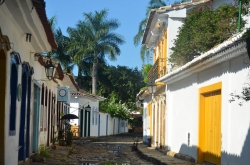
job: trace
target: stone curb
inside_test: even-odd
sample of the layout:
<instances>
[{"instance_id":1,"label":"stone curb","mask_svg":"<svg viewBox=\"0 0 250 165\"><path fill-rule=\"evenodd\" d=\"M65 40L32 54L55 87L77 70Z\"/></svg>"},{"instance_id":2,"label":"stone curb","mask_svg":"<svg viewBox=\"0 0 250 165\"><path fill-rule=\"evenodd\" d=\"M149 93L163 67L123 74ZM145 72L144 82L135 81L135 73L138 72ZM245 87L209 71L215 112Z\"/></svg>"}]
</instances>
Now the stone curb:
<instances>
[{"instance_id":1,"label":"stone curb","mask_svg":"<svg viewBox=\"0 0 250 165\"><path fill-rule=\"evenodd\" d=\"M168 152L159 150L157 148L153 149L164 154L171 157L187 161L191 163L195 163L195 159L190 156L178 153L177 153L170 151L166 151ZM139 157L146 160L159 165L168 165L167 163L163 162L155 157L157 157L158 156L153 157L153 155L145 153L143 153L140 149L139 147L137 153Z\"/></svg>"}]
</instances>

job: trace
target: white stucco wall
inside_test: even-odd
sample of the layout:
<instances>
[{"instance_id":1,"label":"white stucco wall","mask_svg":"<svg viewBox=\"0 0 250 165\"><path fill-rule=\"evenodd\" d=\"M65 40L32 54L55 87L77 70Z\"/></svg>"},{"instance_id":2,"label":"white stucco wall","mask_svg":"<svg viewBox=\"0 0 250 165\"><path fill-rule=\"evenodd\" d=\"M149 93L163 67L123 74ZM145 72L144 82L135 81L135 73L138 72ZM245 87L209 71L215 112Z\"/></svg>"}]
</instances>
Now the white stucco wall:
<instances>
[{"instance_id":1,"label":"white stucco wall","mask_svg":"<svg viewBox=\"0 0 250 165\"><path fill-rule=\"evenodd\" d=\"M245 165L249 164L250 160L246 153L250 153L250 113L249 109L250 103L246 102L241 106L239 106L237 101L229 103L230 98L230 93L236 93L240 94L245 83L249 82L247 76L249 73L249 61L247 64L248 59L247 55L243 55L228 61L220 64L188 77L180 80L172 84L168 84L167 89L167 118L166 123L167 129L167 143L168 149L185 154L187 154L197 159L198 133L199 118L198 97L198 89L205 86L211 85L218 82L222 82L222 98L221 121L222 142L221 147L222 154L221 163L231 165L240 164ZM188 133L190 133L190 147L187 143Z\"/></svg>"},{"instance_id":2,"label":"white stucco wall","mask_svg":"<svg viewBox=\"0 0 250 165\"><path fill-rule=\"evenodd\" d=\"M114 117L113 119L109 113L108 118L108 123L109 121L108 128L108 135L113 135L114 133Z\"/></svg>"},{"instance_id":3,"label":"white stucco wall","mask_svg":"<svg viewBox=\"0 0 250 165\"><path fill-rule=\"evenodd\" d=\"M5 150L5 164L9 165L16 164L17 164L18 150L18 145L19 147L18 141L19 135L20 115L20 108L21 102L17 100L16 109L16 135L14 136L9 136L10 111L10 99L7 98L10 98L10 68L10 50L7 54L7 63L6 68L7 66L6 81L6 88L7 90L5 98L6 98L5 103L6 106L5 111L5 124L6 122L5 129L5 145L6 143ZM11 22L10 20L6 19L6 17L2 17L5 15L1 9L0 12L0 22L2 34L8 36L9 40L15 44L15 49L19 51L20 49L20 55L22 55L22 60L26 60L29 62L30 60L28 54L29 56L29 49L26 44L26 43L22 42L22 40L19 33L15 28ZM22 83L21 82L21 73L22 69L20 65L18 67L18 84ZM12 154L7 154L10 153Z\"/></svg>"},{"instance_id":4,"label":"white stucco wall","mask_svg":"<svg viewBox=\"0 0 250 165\"><path fill-rule=\"evenodd\" d=\"M167 38L167 53L168 51L167 58L169 58L171 56L172 52L171 48L175 46L174 44L174 40L175 40L179 31L179 29L178 28L182 26L183 23L181 21L182 18L180 18L170 17L169 19L168 17L168 21ZM168 61L167 67L167 71L169 71L170 67L171 67L169 62Z\"/></svg>"},{"instance_id":5,"label":"white stucco wall","mask_svg":"<svg viewBox=\"0 0 250 165\"><path fill-rule=\"evenodd\" d=\"M21 101L17 101L16 108L16 136L9 136L9 132L10 104L10 92L9 94L10 88L10 52L14 50L20 54L22 62L29 62L30 66L34 68L35 75L31 76L34 78L41 79L47 77L40 71L41 67L43 72L44 67L42 67L34 61L33 54L29 52L35 52L29 43L24 40L24 32L20 32L17 26L13 25L12 21L5 17L5 13L0 9L0 25L2 34L7 36L12 44L10 45L13 49L8 52L6 58L7 56L7 71L6 76L7 74L6 80L7 84L6 88L7 90L6 95L5 124L6 122L5 128L6 132L5 133L5 164L8 165L19 164L17 163L18 159L19 138L20 118L20 111ZM30 106L31 110L29 118L30 120L30 134L26 136L30 136L30 141L26 143L30 143L30 153L32 152L32 148L33 122L33 92L34 94L33 87L33 80L31 83L31 102ZM21 63L18 67L18 84L21 84L21 78L22 68ZM42 133L40 136L43 137Z\"/></svg>"},{"instance_id":6,"label":"white stucco wall","mask_svg":"<svg viewBox=\"0 0 250 165\"><path fill-rule=\"evenodd\" d=\"M127 133L128 131L128 122L129 121L120 119L119 129L119 133Z\"/></svg>"},{"instance_id":7,"label":"white stucco wall","mask_svg":"<svg viewBox=\"0 0 250 165\"><path fill-rule=\"evenodd\" d=\"M107 113L99 113L100 117L100 136L106 136L106 131L107 117Z\"/></svg>"},{"instance_id":8,"label":"white stucco wall","mask_svg":"<svg viewBox=\"0 0 250 165\"><path fill-rule=\"evenodd\" d=\"M148 108L148 103L151 101L152 97L153 96L149 95L145 97L144 100L143 107L144 109L143 114L142 118L143 116L143 141L146 142L147 142L147 140L150 136L150 132L148 120L149 120L147 116L148 114L148 110L147 106Z\"/></svg>"}]
</instances>

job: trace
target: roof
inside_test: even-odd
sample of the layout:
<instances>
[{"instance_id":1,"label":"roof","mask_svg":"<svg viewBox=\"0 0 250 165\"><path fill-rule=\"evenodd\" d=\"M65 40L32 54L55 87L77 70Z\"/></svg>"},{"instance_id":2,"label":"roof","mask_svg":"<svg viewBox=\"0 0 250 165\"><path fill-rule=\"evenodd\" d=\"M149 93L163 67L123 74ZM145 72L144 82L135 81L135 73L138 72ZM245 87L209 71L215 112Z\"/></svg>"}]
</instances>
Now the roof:
<instances>
[{"instance_id":1,"label":"roof","mask_svg":"<svg viewBox=\"0 0 250 165\"><path fill-rule=\"evenodd\" d=\"M106 99L105 98L97 95L92 94L82 89L80 89L78 85L77 85L75 80L72 74L68 73L65 74L68 75L72 83L75 87L77 89L77 93L71 93L72 96L86 96L94 98L102 101Z\"/></svg>"},{"instance_id":2,"label":"roof","mask_svg":"<svg viewBox=\"0 0 250 165\"><path fill-rule=\"evenodd\" d=\"M56 43L54 35L50 24L46 15L45 7L46 5L44 4L46 4L44 0L32 0L33 5L35 8L42 24L46 34L47 38L48 41L51 46L51 47L53 50L57 50L57 43Z\"/></svg>"},{"instance_id":3,"label":"roof","mask_svg":"<svg viewBox=\"0 0 250 165\"><path fill-rule=\"evenodd\" d=\"M210 0L192 0L191 2L187 2L179 4L173 4L169 6L164 6L156 9L152 9L149 15L148 20L144 33L142 41L142 44L145 44L153 19L156 15L156 14L159 15L163 13L166 13L170 11L183 9L186 8L194 7L195 6L206 3L212 1Z\"/></svg>"},{"instance_id":4,"label":"roof","mask_svg":"<svg viewBox=\"0 0 250 165\"><path fill-rule=\"evenodd\" d=\"M203 70L209 67L211 67L217 64L227 60L233 58L241 53L245 53L243 52L248 50L246 49L246 43L244 39L242 39L242 37L246 31L246 29L241 32L234 35L230 38L222 43L218 45L217 45L208 51L195 58L191 61L179 68L175 70L156 80L156 82L163 82L166 84L172 83L176 81L184 78L189 76L193 73ZM234 50L238 51L236 53L232 53L233 51ZM228 54L227 50L231 50ZM211 63L214 62L213 64Z\"/></svg>"}]
</instances>

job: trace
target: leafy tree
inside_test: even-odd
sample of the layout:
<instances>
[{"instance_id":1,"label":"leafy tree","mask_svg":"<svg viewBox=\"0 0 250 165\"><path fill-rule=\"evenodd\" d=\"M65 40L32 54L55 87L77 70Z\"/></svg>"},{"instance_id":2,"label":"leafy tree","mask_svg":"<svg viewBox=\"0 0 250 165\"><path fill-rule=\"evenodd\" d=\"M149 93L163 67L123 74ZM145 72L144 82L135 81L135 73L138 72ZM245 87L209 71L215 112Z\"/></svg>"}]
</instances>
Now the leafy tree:
<instances>
[{"instance_id":1,"label":"leafy tree","mask_svg":"<svg viewBox=\"0 0 250 165\"><path fill-rule=\"evenodd\" d=\"M148 73L152 67L152 65L151 64L147 64L145 65L144 66L142 72L143 77L144 75L144 83L148 84L149 83L148 78Z\"/></svg>"},{"instance_id":2,"label":"leafy tree","mask_svg":"<svg viewBox=\"0 0 250 165\"><path fill-rule=\"evenodd\" d=\"M70 38L66 36L63 35L61 29L59 28L57 29L56 29L54 33L55 35L55 39L57 43L58 47L59 48L55 51L52 51L52 58L58 61L59 61L62 66L62 68L68 72L68 73L72 73L73 72L74 64L72 60L72 56L69 54L68 53L68 46Z\"/></svg>"},{"instance_id":3,"label":"leafy tree","mask_svg":"<svg viewBox=\"0 0 250 165\"><path fill-rule=\"evenodd\" d=\"M112 117L113 116L118 117L123 119L127 119L131 116L127 115L132 111L136 109L135 102L135 97L137 93L145 84L143 81L143 77L140 71L139 72L137 68L132 69L125 66L118 66L116 67L112 66L100 65L99 68L99 75L100 79L99 84L99 95L101 95L107 98L104 102L100 102L100 109L101 111L110 113Z\"/></svg>"},{"instance_id":4,"label":"leafy tree","mask_svg":"<svg viewBox=\"0 0 250 165\"><path fill-rule=\"evenodd\" d=\"M184 20L184 24L179 29L179 33L175 41L175 45L172 49L173 53L169 59L171 63L175 66L181 66L190 61L195 57L207 51L216 45L222 42L228 38L233 34L236 33L237 27L238 14L238 10L237 6L229 5L226 4L219 7L215 10L212 10L211 6L200 6L193 9ZM242 19L242 28L245 23Z\"/></svg>"},{"instance_id":5,"label":"leafy tree","mask_svg":"<svg viewBox=\"0 0 250 165\"><path fill-rule=\"evenodd\" d=\"M87 37L86 47L88 51L88 55L92 55L93 59L92 80L92 93L96 95L97 89L98 61L98 57L104 57L106 54L110 60L116 60L116 56L120 54L120 50L119 45L123 44L125 42L122 36L118 34L113 32L114 30L118 28L120 24L119 25L118 20L114 19L107 19L108 13L109 12L105 9L99 12L91 13L84 13L85 23L88 32L86 33Z\"/></svg>"},{"instance_id":6,"label":"leafy tree","mask_svg":"<svg viewBox=\"0 0 250 165\"><path fill-rule=\"evenodd\" d=\"M115 102L119 102L121 99L122 103L135 102L135 97L140 88L146 85L143 81L143 77L140 71L136 68L132 69L125 66L116 66L118 67L110 66L100 65L99 76L100 77L99 84L100 89L99 90L99 95L101 95L109 98L111 93L114 93L116 99Z\"/></svg>"}]
</instances>

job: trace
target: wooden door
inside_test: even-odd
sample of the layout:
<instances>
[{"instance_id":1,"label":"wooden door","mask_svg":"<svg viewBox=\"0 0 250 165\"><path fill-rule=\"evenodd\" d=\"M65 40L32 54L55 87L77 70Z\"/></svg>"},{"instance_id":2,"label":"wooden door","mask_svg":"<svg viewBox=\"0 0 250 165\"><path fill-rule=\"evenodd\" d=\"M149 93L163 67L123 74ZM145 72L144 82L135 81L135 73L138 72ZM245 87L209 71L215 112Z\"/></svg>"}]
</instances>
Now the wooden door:
<instances>
[{"instance_id":1,"label":"wooden door","mask_svg":"<svg viewBox=\"0 0 250 165\"><path fill-rule=\"evenodd\" d=\"M218 165L222 164L221 163L221 98L222 84L223 83L219 82L214 84L200 88L199 91L199 129L198 140L199 138L198 147L198 163L209 162Z\"/></svg>"},{"instance_id":2,"label":"wooden door","mask_svg":"<svg viewBox=\"0 0 250 165\"><path fill-rule=\"evenodd\" d=\"M204 94L204 98L205 118L205 141L206 151L204 156L204 160L211 163L218 165L220 164L221 150L221 91L214 91L216 92L212 92Z\"/></svg>"}]
</instances>

